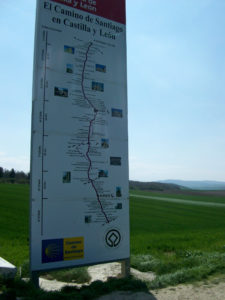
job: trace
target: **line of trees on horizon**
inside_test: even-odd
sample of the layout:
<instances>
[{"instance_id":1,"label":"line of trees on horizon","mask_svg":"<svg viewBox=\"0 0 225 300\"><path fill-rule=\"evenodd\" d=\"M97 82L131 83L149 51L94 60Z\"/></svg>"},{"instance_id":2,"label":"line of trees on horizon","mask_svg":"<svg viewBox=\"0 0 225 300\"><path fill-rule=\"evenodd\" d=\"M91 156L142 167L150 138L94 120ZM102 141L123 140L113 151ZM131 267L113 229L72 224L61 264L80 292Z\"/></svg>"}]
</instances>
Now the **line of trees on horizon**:
<instances>
[{"instance_id":1,"label":"line of trees on horizon","mask_svg":"<svg viewBox=\"0 0 225 300\"><path fill-rule=\"evenodd\" d=\"M30 172L27 173L22 171L16 171L13 167L11 170L5 169L2 167L0 167L0 183L15 183L24 184L28 184L30 179Z\"/></svg>"}]
</instances>

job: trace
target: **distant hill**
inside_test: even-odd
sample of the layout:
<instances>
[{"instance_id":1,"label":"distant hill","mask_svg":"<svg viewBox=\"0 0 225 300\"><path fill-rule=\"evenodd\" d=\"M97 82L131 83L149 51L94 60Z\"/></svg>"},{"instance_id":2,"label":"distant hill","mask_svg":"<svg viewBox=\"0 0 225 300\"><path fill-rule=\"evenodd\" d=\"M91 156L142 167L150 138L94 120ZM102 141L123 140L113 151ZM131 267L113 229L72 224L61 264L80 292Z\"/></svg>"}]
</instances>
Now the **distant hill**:
<instances>
[{"instance_id":1,"label":"distant hill","mask_svg":"<svg viewBox=\"0 0 225 300\"><path fill-rule=\"evenodd\" d=\"M152 182L145 182L133 181L129 181L129 186L131 190L134 189L149 191L177 191L185 189L185 188L176 184L170 183Z\"/></svg>"},{"instance_id":2,"label":"distant hill","mask_svg":"<svg viewBox=\"0 0 225 300\"><path fill-rule=\"evenodd\" d=\"M173 184L189 188L189 189L202 190L225 190L225 182L219 181L193 181L175 180L162 180L164 181L159 181L160 183L167 184Z\"/></svg>"}]
</instances>

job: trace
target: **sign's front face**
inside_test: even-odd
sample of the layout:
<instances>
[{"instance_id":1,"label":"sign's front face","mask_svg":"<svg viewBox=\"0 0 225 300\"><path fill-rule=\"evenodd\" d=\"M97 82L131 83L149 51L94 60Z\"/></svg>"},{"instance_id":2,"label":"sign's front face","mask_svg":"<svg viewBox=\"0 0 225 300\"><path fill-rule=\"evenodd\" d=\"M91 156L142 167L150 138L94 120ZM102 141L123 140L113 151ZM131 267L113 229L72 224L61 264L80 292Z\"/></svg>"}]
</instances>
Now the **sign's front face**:
<instances>
[{"instance_id":1,"label":"sign's front face","mask_svg":"<svg viewBox=\"0 0 225 300\"><path fill-rule=\"evenodd\" d=\"M31 270L34 271L81 265L124 259L129 257L129 211L128 188L128 153L127 108L126 57L125 0L37 0L37 9L33 96L31 171L32 178L31 187Z\"/></svg>"}]
</instances>

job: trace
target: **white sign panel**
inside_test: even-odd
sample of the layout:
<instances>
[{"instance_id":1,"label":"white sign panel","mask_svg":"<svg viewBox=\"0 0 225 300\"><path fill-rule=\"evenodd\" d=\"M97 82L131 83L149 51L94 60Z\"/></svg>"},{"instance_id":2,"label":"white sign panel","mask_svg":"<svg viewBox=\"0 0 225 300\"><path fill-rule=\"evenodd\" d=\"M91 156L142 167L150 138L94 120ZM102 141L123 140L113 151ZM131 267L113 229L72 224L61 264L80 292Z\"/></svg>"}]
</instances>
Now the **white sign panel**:
<instances>
[{"instance_id":1,"label":"white sign panel","mask_svg":"<svg viewBox=\"0 0 225 300\"><path fill-rule=\"evenodd\" d=\"M31 234L30 238L31 256L31 270L34 271L91 264L129 258L129 210L128 187L128 153L127 108L126 51L125 0L48 0L37 0L37 11L34 66L31 162Z\"/></svg>"}]
</instances>

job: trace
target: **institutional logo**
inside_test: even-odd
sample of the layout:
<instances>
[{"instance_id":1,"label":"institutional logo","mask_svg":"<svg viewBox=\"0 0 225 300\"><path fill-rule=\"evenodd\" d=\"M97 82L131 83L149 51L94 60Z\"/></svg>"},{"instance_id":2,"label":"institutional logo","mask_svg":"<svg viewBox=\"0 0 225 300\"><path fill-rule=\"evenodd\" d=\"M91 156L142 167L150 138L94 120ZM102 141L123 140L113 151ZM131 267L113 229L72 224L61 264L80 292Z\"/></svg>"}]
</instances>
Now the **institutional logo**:
<instances>
[{"instance_id":1,"label":"institutional logo","mask_svg":"<svg viewBox=\"0 0 225 300\"><path fill-rule=\"evenodd\" d=\"M110 230L106 233L105 240L107 246L111 248L115 248L118 247L121 241L121 236L120 232L116 229L112 229Z\"/></svg>"}]
</instances>

